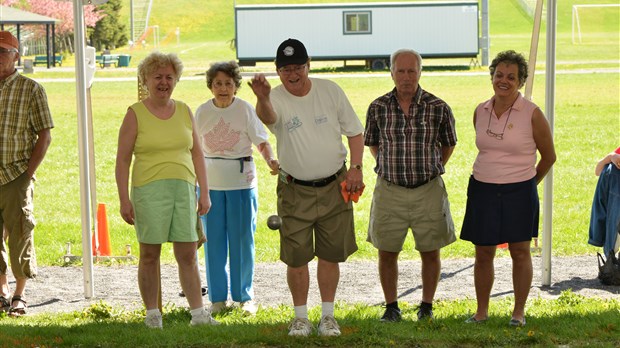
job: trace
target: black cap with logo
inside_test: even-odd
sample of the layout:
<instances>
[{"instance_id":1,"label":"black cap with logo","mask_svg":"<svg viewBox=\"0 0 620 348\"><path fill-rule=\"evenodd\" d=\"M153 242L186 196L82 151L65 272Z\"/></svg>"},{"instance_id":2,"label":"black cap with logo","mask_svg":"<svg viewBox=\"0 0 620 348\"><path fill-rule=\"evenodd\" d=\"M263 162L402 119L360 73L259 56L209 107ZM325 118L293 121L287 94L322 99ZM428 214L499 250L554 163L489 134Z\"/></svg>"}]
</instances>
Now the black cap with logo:
<instances>
[{"instance_id":1,"label":"black cap with logo","mask_svg":"<svg viewBox=\"0 0 620 348\"><path fill-rule=\"evenodd\" d=\"M302 42L298 40L289 38L281 43L278 48L276 55L276 59L275 64L278 69L284 66L294 64L299 65L303 64L307 62L309 58L305 47Z\"/></svg>"}]
</instances>

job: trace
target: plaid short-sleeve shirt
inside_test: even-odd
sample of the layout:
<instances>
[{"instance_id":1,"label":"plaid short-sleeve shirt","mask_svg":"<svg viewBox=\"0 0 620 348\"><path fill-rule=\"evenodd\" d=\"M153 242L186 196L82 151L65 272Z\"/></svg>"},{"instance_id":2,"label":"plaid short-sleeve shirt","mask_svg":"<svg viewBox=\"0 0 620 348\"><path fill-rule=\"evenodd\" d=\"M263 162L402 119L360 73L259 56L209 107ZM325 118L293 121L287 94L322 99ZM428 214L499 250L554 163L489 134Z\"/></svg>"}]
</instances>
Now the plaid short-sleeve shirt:
<instances>
[{"instance_id":1,"label":"plaid short-sleeve shirt","mask_svg":"<svg viewBox=\"0 0 620 348\"><path fill-rule=\"evenodd\" d=\"M455 146L457 141L454 117L450 108L444 101L418 87L416 94L413 98L408 116L401 110L397 98L395 89L373 101L368 108L365 129L365 146L378 146L375 171L380 177L397 185L407 187L412 187L425 182L445 172L441 156L441 150L443 146Z\"/></svg>"},{"instance_id":2,"label":"plaid short-sleeve shirt","mask_svg":"<svg viewBox=\"0 0 620 348\"><path fill-rule=\"evenodd\" d=\"M51 113L48 106L46 93L41 85L29 78L22 76L16 70L13 74L0 82L0 186L10 182L27 170L29 160L38 137L38 132L44 129L53 128Z\"/></svg>"}]
</instances>

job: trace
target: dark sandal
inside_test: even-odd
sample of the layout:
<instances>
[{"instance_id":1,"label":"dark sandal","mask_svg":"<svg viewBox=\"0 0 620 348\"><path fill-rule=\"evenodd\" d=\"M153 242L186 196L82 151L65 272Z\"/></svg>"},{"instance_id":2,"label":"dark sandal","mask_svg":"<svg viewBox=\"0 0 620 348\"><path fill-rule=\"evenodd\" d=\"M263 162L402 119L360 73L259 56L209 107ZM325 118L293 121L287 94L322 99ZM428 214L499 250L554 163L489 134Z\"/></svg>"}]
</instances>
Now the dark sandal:
<instances>
[{"instance_id":1,"label":"dark sandal","mask_svg":"<svg viewBox=\"0 0 620 348\"><path fill-rule=\"evenodd\" d=\"M10 310L9 311L9 315L16 317L18 317L26 314L26 312L27 302L20 295L16 295L12 297ZM15 303L16 302L21 302L24 306L20 308L17 308L11 304Z\"/></svg>"},{"instance_id":2,"label":"dark sandal","mask_svg":"<svg viewBox=\"0 0 620 348\"><path fill-rule=\"evenodd\" d=\"M10 310L11 306L10 300L3 296L0 296L0 312L7 312Z\"/></svg>"}]
</instances>

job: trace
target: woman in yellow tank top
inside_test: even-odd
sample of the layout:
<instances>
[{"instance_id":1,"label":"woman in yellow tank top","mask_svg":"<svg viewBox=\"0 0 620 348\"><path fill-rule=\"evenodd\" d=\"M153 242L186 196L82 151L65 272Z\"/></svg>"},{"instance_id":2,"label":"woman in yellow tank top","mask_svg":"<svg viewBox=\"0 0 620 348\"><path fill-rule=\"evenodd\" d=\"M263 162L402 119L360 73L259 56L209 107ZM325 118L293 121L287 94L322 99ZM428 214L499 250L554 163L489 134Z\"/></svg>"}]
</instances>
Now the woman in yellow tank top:
<instances>
[{"instance_id":1,"label":"woman in yellow tank top","mask_svg":"<svg viewBox=\"0 0 620 348\"><path fill-rule=\"evenodd\" d=\"M121 216L127 223L135 226L140 248L138 275L139 288L146 310L145 324L152 328L162 328L162 316L158 306L159 274L157 270L160 262L161 244L171 241L178 265L180 282L190 307L192 325L218 324L203 306L199 273L196 261L196 253L198 237L196 232L197 214L206 214L211 206L208 190L203 154L198 141L191 112L185 103L171 99L172 92L180 78L183 67L177 55L154 52L145 58L138 67L139 80L148 92L148 98L129 107L120 129L116 165L116 178L119 195ZM129 170L133 156L135 160L132 173L131 194L129 188ZM200 185L201 197L196 199L196 181Z\"/></svg>"}]
</instances>

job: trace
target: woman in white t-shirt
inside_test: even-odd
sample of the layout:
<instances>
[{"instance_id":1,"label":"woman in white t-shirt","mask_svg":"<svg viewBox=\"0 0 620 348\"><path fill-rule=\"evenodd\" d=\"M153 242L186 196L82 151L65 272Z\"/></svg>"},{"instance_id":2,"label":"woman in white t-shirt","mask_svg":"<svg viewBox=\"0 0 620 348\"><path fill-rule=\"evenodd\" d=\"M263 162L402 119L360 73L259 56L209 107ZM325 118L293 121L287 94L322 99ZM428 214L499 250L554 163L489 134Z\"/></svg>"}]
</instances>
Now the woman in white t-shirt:
<instances>
[{"instance_id":1,"label":"woman in white t-shirt","mask_svg":"<svg viewBox=\"0 0 620 348\"><path fill-rule=\"evenodd\" d=\"M256 313L256 306L253 301L254 245L258 206L257 182L256 167L252 157L252 144L254 144L271 169L272 175L277 173L279 165L268 141L268 135L251 104L236 97L236 93L241 84L241 77L237 62L215 62L207 72L207 85L214 97L197 108L196 115L196 125L205 158L212 207L208 214L201 217L206 227L205 257L209 299L212 303L212 314L226 309L230 283L230 294L233 302L238 302L243 312L250 315ZM226 269L228 254L229 260L230 278Z\"/></svg>"}]
</instances>

